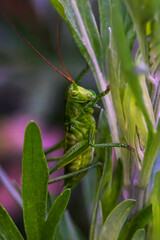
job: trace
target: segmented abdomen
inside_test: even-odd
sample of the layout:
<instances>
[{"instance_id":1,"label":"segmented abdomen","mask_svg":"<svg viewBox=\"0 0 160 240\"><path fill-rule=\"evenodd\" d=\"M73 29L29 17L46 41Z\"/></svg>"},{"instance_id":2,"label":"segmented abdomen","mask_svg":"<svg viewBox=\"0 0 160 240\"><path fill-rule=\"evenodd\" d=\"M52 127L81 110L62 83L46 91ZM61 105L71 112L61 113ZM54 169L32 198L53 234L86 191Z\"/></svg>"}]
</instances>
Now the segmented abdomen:
<instances>
[{"instance_id":1,"label":"segmented abdomen","mask_svg":"<svg viewBox=\"0 0 160 240\"><path fill-rule=\"evenodd\" d=\"M65 141L65 148L64 146L65 153L71 148L76 145L76 144L81 142L84 141L88 142L89 138L89 132L91 131L94 136L95 134L95 121L91 114L86 114L86 115L79 112L78 117L74 119L69 119L69 116L67 116L66 130ZM85 168L91 164L93 157L93 149L90 145L86 150L83 151L80 155L73 159L70 163L65 166L64 171L65 174L73 172ZM84 172L66 180L64 184L65 186L69 187L74 185L87 173L85 172Z\"/></svg>"}]
</instances>

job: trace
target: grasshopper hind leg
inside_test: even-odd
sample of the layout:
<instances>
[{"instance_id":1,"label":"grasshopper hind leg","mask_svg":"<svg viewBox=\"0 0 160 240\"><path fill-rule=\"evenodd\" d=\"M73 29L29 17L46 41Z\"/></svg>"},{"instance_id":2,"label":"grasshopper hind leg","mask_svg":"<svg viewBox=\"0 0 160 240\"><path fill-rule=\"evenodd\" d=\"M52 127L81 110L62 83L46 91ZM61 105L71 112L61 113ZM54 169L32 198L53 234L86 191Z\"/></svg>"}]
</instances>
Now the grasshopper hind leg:
<instances>
[{"instance_id":1,"label":"grasshopper hind leg","mask_svg":"<svg viewBox=\"0 0 160 240\"><path fill-rule=\"evenodd\" d=\"M94 143L93 138L93 136L91 132L89 135L89 145L95 148L101 148L112 147L116 147L125 148L130 151L134 152L136 150L129 145L127 144L113 142L105 143L97 143L99 144Z\"/></svg>"}]
</instances>

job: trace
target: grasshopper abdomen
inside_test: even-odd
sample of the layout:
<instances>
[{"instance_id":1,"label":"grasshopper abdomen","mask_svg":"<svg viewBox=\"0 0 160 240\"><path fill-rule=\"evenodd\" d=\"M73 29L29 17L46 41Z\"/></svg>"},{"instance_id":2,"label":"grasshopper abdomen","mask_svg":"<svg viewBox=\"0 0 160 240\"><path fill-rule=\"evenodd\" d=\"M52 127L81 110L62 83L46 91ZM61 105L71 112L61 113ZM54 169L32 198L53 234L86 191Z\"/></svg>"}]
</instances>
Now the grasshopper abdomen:
<instances>
[{"instance_id":1,"label":"grasshopper abdomen","mask_svg":"<svg viewBox=\"0 0 160 240\"><path fill-rule=\"evenodd\" d=\"M95 135L95 126L96 128L95 120L92 115L93 113L93 108L83 110L85 105L96 97L96 94L92 91L83 88L75 84L71 84L71 85L67 92L66 99L66 108L65 112L66 120L65 124L66 124L65 144L64 151L66 152L78 143L83 142L88 142L90 131L93 136ZM87 149L86 149L77 156L69 163L65 166L64 171L66 174L69 173L86 168L92 163L93 157L93 148L89 145ZM79 181L85 174L85 172L77 175L71 178L65 179L65 186L72 186L79 182Z\"/></svg>"}]
</instances>

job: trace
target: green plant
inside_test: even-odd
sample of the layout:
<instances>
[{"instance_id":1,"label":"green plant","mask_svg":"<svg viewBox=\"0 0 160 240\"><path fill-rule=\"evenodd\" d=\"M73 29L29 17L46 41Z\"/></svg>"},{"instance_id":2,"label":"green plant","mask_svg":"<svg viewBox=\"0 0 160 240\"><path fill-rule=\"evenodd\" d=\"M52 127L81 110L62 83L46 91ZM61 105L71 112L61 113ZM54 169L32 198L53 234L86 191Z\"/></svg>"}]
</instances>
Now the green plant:
<instances>
[{"instance_id":1,"label":"green plant","mask_svg":"<svg viewBox=\"0 0 160 240\"><path fill-rule=\"evenodd\" d=\"M98 124L97 139L98 143L105 142L124 142L135 148L135 152L131 153L123 149L115 149L116 168L114 167L111 150L100 149L96 150L95 161L103 164L102 173L97 168L97 175L87 177L83 186L86 195L87 208L92 210L92 215L90 231L90 240L145 240L158 240L160 236L159 221L160 215L159 198L159 178L160 172L156 173L153 190L149 191L150 180L154 162L160 147L159 94L160 33L160 2L156 0L151 1L119 0L98 0L100 27L99 32L89 0L50 0L51 3L67 24L82 54L85 58L95 78L97 86L100 92L105 90L107 83L111 85L111 94L106 95L103 100L104 110L101 111ZM25 136L23 155L23 165L22 194L24 210L24 222L28 239L54 239L55 228L66 206L69 196L69 190L65 190L58 198L51 209L47 219L45 221L47 192L48 172L40 140L39 131L35 123L30 123L27 128ZM55 239L84 239L66 212L58 227ZM5 211L1 210L3 218L0 216L2 236L10 233L9 240L14 233L15 239L21 238L18 231ZM94 182L95 194L89 194L88 185ZM10 226L11 232L7 231L4 217ZM139 48L135 48L134 43L137 36ZM27 216L32 212L36 215L33 219ZM32 158L36 159L35 166L31 165ZM43 210L40 215L35 205ZM31 232L32 226L36 226L36 231ZM28 187L31 180L34 184L33 187ZM51 225L55 226L51 232ZM39 177L43 175L43 181ZM29 195L31 199L27 200ZM37 188L39 192L37 196Z\"/></svg>"}]
</instances>

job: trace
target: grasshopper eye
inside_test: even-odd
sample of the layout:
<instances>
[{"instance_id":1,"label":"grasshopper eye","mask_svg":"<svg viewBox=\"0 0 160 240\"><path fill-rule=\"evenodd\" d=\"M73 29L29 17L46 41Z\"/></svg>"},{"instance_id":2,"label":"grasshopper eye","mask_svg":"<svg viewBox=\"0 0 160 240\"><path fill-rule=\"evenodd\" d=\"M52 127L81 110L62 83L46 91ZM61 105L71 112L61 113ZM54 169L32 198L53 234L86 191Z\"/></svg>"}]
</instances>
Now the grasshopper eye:
<instances>
[{"instance_id":1,"label":"grasshopper eye","mask_svg":"<svg viewBox=\"0 0 160 240\"><path fill-rule=\"evenodd\" d=\"M78 94L78 91L72 90L71 93L74 97L75 96Z\"/></svg>"}]
</instances>

